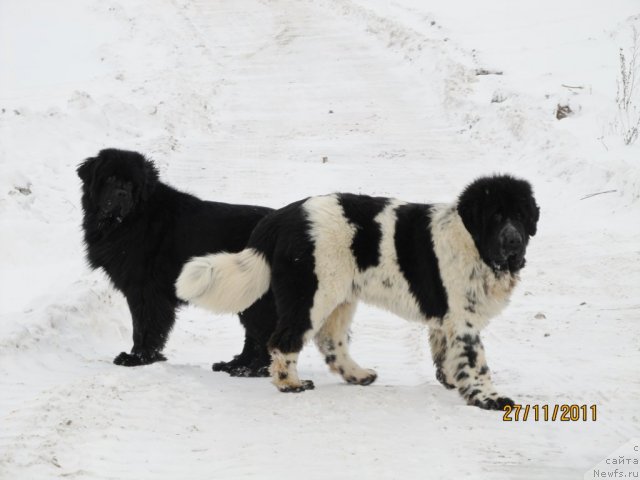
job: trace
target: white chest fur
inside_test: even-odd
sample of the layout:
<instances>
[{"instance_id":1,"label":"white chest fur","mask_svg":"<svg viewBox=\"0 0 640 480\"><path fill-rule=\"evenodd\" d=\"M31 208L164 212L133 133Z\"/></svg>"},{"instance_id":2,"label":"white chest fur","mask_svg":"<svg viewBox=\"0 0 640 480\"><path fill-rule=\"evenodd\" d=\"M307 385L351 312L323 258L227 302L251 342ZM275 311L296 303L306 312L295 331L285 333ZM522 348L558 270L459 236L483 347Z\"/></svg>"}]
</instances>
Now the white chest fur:
<instances>
[{"instance_id":1,"label":"white chest fur","mask_svg":"<svg viewBox=\"0 0 640 480\"><path fill-rule=\"evenodd\" d=\"M436 205L432 211L432 232L434 247L439 262L440 272L447 293L450 315L470 321L478 328L483 328L491 317L495 316L507 305L509 296L520 278L507 272L496 275L492 269L482 261L472 238L462 222L455 205Z\"/></svg>"}]
</instances>

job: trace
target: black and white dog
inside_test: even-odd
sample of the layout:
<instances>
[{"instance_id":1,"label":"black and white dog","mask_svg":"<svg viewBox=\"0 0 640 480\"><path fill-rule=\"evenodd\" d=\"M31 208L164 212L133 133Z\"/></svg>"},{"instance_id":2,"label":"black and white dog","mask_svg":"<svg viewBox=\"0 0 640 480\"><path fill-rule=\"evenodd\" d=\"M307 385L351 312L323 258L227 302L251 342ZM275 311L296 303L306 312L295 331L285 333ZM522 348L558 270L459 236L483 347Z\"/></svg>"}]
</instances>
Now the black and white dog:
<instances>
[{"instance_id":1,"label":"black and white dog","mask_svg":"<svg viewBox=\"0 0 640 480\"><path fill-rule=\"evenodd\" d=\"M291 204L266 216L255 228L245 249L238 253L220 253L194 258L185 265L176 283L178 297L217 312L240 312L270 290L275 298L279 321L268 345L272 358L270 369L274 384L283 392L297 392L313 388L312 381L299 379L296 367L298 356L306 340L314 338L331 370L341 375L349 383L367 385L376 380L376 372L360 367L348 353L348 332L358 299L377 305L408 319L424 322L430 329L430 342L438 380L448 388L456 388L468 403L487 409L501 409L514 401L498 394L492 383L479 331L505 307L523 266L526 246L536 232L539 210L528 182L504 175L481 178L470 184L453 204L414 204L393 199L349 194L335 194L313 197Z\"/></svg>"}]
</instances>

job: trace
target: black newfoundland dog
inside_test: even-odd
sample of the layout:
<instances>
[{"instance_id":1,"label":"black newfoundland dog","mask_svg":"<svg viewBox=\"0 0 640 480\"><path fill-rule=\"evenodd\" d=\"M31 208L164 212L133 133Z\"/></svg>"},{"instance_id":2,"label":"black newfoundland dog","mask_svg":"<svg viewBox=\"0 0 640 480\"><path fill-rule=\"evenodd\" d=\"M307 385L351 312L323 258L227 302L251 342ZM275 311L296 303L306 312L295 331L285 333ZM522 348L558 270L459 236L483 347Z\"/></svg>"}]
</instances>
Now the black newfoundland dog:
<instances>
[{"instance_id":1,"label":"black newfoundland dog","mask_svg":"<svg viewBox=\"0 0 640 480\"><path fill-rule=\"evenodd\" d=\"M192 257L210 252L237 252L244 248L253 228L271 209L256 206L236 205L206 201L176 190L160 181L154 164L139 153L106 148L93 158L88 158L78 167L77 172L82 181L83 227L87 258L92 268L102 268L114 284L126 297L131 314L133 327L133 347L130 353L121 352L114 360L116 365L132 366L143 365L166 359L162 351L175 320L175 310L182 302L176 297L174 285L183 264ZM227 372L235 376L268 376L269 355L266 349L267 340L274 329L277 318L272 296L268 295L247 306L238 316L246 331L244 350L231 361L214 364L213 370Z\"/></svg>"},{"instance_id":2,"label":"black newfoundland dog","mask_svg":"<svg viewBox=\"0 0 640 480\"><path fill-rule=\"evenodd\" d=\"M509 176L492 176L478 179L466 188L455 203L427 205L351 194L336 194L308 198L271 213L260 222L252 234L246 249L237 254L214 254L193 259L186 264L177 281L177 292L179 297L218 312L240 312L266 293L274 293L279 320L268 345L272 358L270 370L275 384L281 391L296 392L314 387L311 381L299 379L296 367L298 355L307 339L314 338L330 369L351 384L368 385L376 379L376 372L357 365L348 352L348 330L359 299L385 308L407 319L420 321L429 326L432 353L439 381L448 388L456 388L467 403L487 409L501 409L514 401L499 394L493 386L479 331L504 308L518 280L518 273L525 263L525 251L530 237L535 235L539 212L529 183Z\"/></svg>"}]
</instances>

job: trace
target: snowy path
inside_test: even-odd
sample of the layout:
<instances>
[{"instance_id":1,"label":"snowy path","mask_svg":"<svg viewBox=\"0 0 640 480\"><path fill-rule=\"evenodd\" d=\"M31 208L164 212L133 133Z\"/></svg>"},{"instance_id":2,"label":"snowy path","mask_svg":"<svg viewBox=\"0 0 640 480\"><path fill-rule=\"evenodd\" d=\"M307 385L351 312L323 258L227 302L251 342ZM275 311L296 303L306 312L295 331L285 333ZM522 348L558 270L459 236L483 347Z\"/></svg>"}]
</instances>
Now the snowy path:
<instances>
[{"instance_id":1,"label":"snowy path","mask_svg":"<svg viewBox=\"0 0 640 480\"><path fill-rule=\"evenodd\" d=\"M46 3L30 13L18 2L7 2L4 12L30 22L0 28L39 62L52 55L66 66L45 77L25 67L4 80L0 120L2 308L0 319L0 478L52 479L229 478L479 478L576 478L639 431L640 335L637 325L640 297L638 204L620 209L620 199L605 196L579 201L592 186L569 183L519 154L517 140L495 149L490 130L473 131L478 106L466 98L487 87L473 76L474 56L450 40L435 16L397 7L380 14L380 2L320 1L270 0L84 2L69 0L63 5L78 18L68 19ZM314 379L316 390L298 395L280 395L267 379L235 379L209 371L210 364L239 352L243 333L235 317L215 317L194 308L183 309L167 346L167 363L129 370L111 365L112 357L130 347L130 320L123 297L109 288L102 274L86 272L80 252L78 183L73 170L80 160L107 145L150 152L168 182L207 198L279 206L311 194L345 190L419 201L449 201L473 177L498 170L514 172L533 180L544 217L533 241L522 284L507 311L487 328L485 344L498 390L524 404L597 404L597 422L502 422L502 415L465 406L456 393L444 390L434 378L425 330L382 311L361 306L354 327L354 358L379 372L378 382L368 387L347 386L329 372L311 344L300 361L301 377ZM35 46L27 42L44 18L56 19L47 28L51 38L72 39Z\"/></svg>"}]
</instances>

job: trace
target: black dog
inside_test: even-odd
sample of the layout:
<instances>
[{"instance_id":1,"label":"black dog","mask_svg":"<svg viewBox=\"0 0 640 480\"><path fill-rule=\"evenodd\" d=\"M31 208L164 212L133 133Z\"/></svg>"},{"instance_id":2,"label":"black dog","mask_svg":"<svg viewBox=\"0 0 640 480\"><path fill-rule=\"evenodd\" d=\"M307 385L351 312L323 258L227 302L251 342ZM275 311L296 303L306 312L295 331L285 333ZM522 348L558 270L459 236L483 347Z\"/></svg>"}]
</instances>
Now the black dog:
<instances>
[{"instance_id":1,"label":"black dog","mask_svg":"<svg viewBox=\"0 0 640 480\"><path fill-rule=\"evenodd\" d=\"M262 207L203 201L193 196L176 190L160 181L154 164L139 153L112 149L100 151L97 157L87 159L76 170L82 181L83 226L87 257L91 267L104 269L116 287L125 295L131 312L133 327L133 347L130 354L122 352L113 360L116 365L132 366L143 365L166 359L162 351L175 320L175 312L181 301L176 297L174 284L182 266L191 257L211 252L236 252L244 248L253 228L271 209ZM240 320L246 330L244 350L231 361L214 364L213 369L226 371L235 376L266 376L269 359L266 343L275 326L276 314L272 297L267 295L239 314Z\"/></svg>"},{"instance_id":2,"label":"black dog","mask_svg":"<svg viewBox=\"0 0 640 480\"><path fill-rule=\"evenodd\" d=\"M215 311L240 311L266 293L273 292L279 317L276 328L269 341L273 382L281 391L296 392L314 387L311 381L299 379L295 363L306 339L314 338L329 367L349 383L367 385L377 379L374 371L360 367L350 356L348 349L348 331L358 299L380 306L408 319L420 321L429 326L432 352L437 378L448 388L456 387L463 398L470 404L489 409L500 409L514 401L499 395L493 386L480 337L480 330L505 307L524 264L525 251L530 237L535 235L539 212L529 183L509 176L495 176L478 179L463 191L456 202L436 205L412 204L393 199L344 194L313 197L292 204L266 216L253 232L245 250L235 254L215 254L193 259L186 264L176 284L179 297Z\"/></svg>"}]
</instances>

